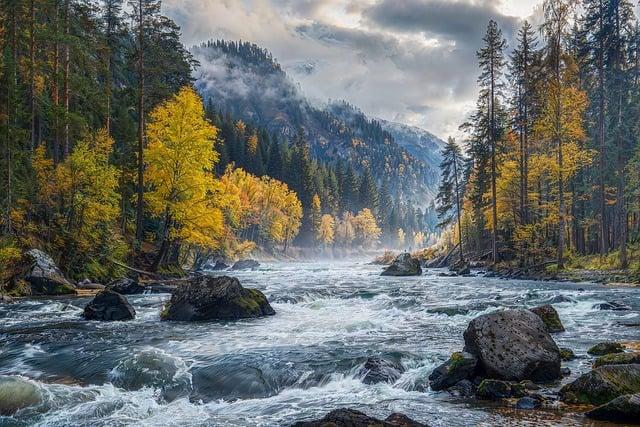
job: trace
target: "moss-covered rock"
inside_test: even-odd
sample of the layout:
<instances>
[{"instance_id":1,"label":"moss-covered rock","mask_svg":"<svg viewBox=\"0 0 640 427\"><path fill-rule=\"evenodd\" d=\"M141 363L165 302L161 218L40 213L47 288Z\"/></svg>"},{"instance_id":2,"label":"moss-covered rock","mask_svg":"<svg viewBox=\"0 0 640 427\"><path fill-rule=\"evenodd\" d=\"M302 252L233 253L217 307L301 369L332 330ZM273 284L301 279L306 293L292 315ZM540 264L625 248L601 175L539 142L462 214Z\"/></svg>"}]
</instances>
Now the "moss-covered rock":
<instances>
[{"instance_id":1,"label":"moss-covered rock","mask_svg":"<svg viewBox=\"0 0 640 427\"><path fill-rule=\"evenodd\" d=\"M571 383L564 386L560 389L561 400L568 403L601 405L623 395L628 394L640 393L640 364L631 364L629 365L608 365L599 367L581 376Z\"/></svg>"},{"instance_id":2,"label":"moss-covered rock","mask_svg":"<svg viewBox=\"0 0 640 427\"><path fill-rule=\"evenodd\" d=\"M431 389L435 391L446 389L453 386L463 380L473 378L477 364L477 358L466 352L454 352L447 361L435 369L429 376L429 381Z\"/></svg>"},{"instance_id":3,"label":"moss-covered rock","mask_svg":"<svg viewBox=\"0 0 640 427\"><path fill-rule=\"evenodd\" d=\"M616 398L586 413L586 416L593 419L616 422L637 424L640 420L640 394L628 394Z\"/></svg>"},{"instance_id":4,"label":"moss-covered rock","mask_svg":"<svg viewBox=\"0 0 640 427\"><path fill-rule=\"evenodd\" d=\"M588 354L596 356L601 356L614 353L620 353L624 352L624 347L622 344L615 342L608 341L606 342L602 342L595 345L588 350Z\"/></svg>"},{"instance_id":5,"label":"moss-covered rock","mask_svg":"<svg viewBox=\"0 0 640 427\"><path fill-rule=\"evenodd\" d=\"M492 379L484 379L480 384L476 392L476 397L480 399L487 400L495 400L503 398L508 398L512 396L512 388L511 384L505 381L496 380Z\"/></svg>"},{"instance_id":6,"label":"moss-covered rock","mask_svg":"<svg viewBox=\"0 0 640 427\"><path fill-rule=\"evenodd\" d=\"M563 332L565 329L560 320L558 313L553 306L548 304L546 305L540 306L530 309L533 313L540 317L544 323L548 332L551 333Z\"/></svg>"},{"instance_id":7,"label":"moss-covered rock","mask_svg":"<svg viewBox=\"0 0 640 427\"><path fill-rule=\"evenodd\" d=\"M602 356L597 359L594 364L594 367L597 367L607 365L615 365L636 364L640 364L640 352L631 352L627 353L613 353Z\"/></svg>"},{"instance_id":8,"label":"moss-covered rock","mask_svg":"<svg viewBox=\"0 0 640 427\"><path fill-rule=\"evenodd\" d=\"M10 285L8 289L10 295L15 296L61 295L76 294L75 286L65 278L63 273L58 267L53 259L47 254L37 249L33 249L26 252L23 256L22 265L10 280Z\"/></svg>"},{"instance_id":9,"label":"moss-covered rock","mask_svg":"<svg viewBox=\"0 0 640 427\"><path fill-rule=\"evenodd\" d=\"M184 284L177 287L172 293L171 299L164 307L161 313L161 320L194 321L211 320L215 319L226 320L261 317L276 314L263 293L257 290L244 288L237 279L225 276L219 277L199 276Z\"/></svg>"},{"instance_id":10,"label":"moss-covered rock","mask_svg":"<svg viewBox=\"0 0 640 427\"><path fill-rule=\"evenodd\" d=\"M422 274L422 270L420 262L417 258L413 258L409 253L402 253L393 261L391 265L384 270L381 274L383 276L416 276Z\"/></svg>"},{"instance_id":11,"label":"moss-covered rock","mask_svg":"<svg viewBox=\"0 0 640 427\"><path fill-rule=\"evenodd\" d=\"M570 361L574 359L576 357L574 353L571 349L562 347L564 348L560 348L560 356L562 361Z\"/></svg>"}]
</instances>

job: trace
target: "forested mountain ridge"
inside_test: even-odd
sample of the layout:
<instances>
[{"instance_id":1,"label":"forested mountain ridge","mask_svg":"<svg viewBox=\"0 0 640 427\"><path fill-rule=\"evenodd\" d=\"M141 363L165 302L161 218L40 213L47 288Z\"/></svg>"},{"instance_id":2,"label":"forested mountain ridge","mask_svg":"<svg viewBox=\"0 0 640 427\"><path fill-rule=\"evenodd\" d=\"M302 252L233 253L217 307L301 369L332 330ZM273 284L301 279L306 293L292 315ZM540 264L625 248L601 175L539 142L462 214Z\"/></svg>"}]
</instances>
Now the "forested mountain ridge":
<instances>
[{"instance_id":1,"label":"forested mountain ridge","mask_svg":"<svg viewBox=\"0 0 640 427\"><path fill-rule=\"evenodd\" d=\"M248 42L211 41L190 49L200 65L195 72L196 85L206 102L212 102L216 109L249 123L265 128L271 133L292 141L301 128L309 144L312 157L330 163L340 160L348 162L359 172L369 168L380 185L385 181L391 192L418 206L426 207L431 203L439 178L438 141L430 145L421 145L419 141L410 144L411 134L404 132L402 146L395 141L394 134L400 135L399 127L370 118L355 107L345 102L331 102L324 108L317 107L307 100L299 89L268 51ZM418 147L424 148L427 152L419 153Z\"/></svg>"}]
</instances>

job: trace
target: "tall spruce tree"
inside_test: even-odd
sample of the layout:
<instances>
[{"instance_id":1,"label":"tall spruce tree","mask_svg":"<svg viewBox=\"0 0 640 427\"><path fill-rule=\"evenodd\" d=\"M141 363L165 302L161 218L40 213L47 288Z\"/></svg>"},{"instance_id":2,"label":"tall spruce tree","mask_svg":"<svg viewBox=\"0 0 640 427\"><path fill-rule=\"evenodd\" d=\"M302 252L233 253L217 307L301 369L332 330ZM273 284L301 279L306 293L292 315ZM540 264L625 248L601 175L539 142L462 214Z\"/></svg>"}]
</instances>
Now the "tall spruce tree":
<instances>
[{"instance_id":1,"label":"tall spruce tree","mask_svg":"<svg viewBox=\"0 0 640 427\"><path fill-rule=\"evenodd\" d=\"M461 208L462 200L464 193L463 189L464 175L463 165L464 161L461 150L453 138L450 137L442 151L442 161L440 165L441 173L441 181L436 199L438 204L437 209L439 222L438 226L444 228L448 226L454 221L456 221L459 235L460 257L461 261L464 261L462 235Z\"/></svg>"}]
</instances>

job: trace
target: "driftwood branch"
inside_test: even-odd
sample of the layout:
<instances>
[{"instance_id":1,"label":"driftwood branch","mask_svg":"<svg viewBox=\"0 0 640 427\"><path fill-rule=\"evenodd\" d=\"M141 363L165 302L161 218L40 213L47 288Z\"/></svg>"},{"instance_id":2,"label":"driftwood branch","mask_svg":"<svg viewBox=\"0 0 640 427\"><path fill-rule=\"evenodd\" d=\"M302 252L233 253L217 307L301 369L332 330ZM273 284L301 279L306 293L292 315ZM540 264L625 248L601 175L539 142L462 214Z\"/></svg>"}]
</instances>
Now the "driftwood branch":
<instances>
[{"instance_id":1,"label":"driftwood branch","mask_svg":"<svg viewBox=\"0 0 640 427\"><path fill-rule=\"evenodd\" d=\"M112 263L129 271L134 272L141 275L145 275L151 277L155 279L162 279L163 275L156 273L150 272L143 270L134 268L120 262L111 258L107 259Z\"/></svg>"},{"instance_id":2,"label":"driftwood branch","mask_svg":"<svg viewBox=\"0 0 640 427\"><path fill-rule=\"evenodd\" d=\"M446 266L447 263L453 252L459 247L459 243L449 250L449 251L445 256L440 262L438 265L438 268Z\"/></svg>"}]
</instances>

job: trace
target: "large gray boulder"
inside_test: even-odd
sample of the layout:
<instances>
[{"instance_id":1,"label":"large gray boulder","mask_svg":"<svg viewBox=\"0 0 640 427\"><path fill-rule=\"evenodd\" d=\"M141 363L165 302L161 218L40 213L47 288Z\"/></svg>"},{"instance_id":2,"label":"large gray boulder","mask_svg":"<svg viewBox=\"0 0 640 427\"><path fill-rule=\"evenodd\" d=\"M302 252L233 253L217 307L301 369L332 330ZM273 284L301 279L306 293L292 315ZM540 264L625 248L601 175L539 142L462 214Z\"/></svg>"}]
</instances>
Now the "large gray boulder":
<instances>
[{"instance_id":1,"label":"large gray boulder","mask_svg":"<svg viewBox=\"0 0 640 427\"><path fill-rule=\"evenodd\" d=\"M402 253L396 257L389 267L388 267L380 274L383 276L414 276L421 275L422 273L420 262L417 258L413 258L409 253Z\"/></svg>"},{"instance_id":2,"label":"large gray boulder","mask_svg":"<svg viewBox=\"0 0 640 427\"><path fill-rule=\"evenodd\" d=\"M246 259L244 260L240 260L235 263L234 264L231 269L232 270L245 270L252 269L252 270L257 268L260 267L260 263L258 261L251 259Z\"/></svg>"},{"instance_id":3,"label":"large gray boulder","mask_svg":"<svg viewBox=\"0 0 640 427\"><path fill-rule=\"evenodd\" d=\"M540 382L553 380L560 377L560 351L556 344L547 331L546 325L537 315L526 309L509 310L499 311L479 316L471 321L464 333L465 351L474 355L478 358L478 373L484 377L509 381L530 380Z\"/></svg>"},{"instance_id":4,"label":"large gray boulder","mask_svg":"<svg viewBox=\"0 0 640 427\"><path fill-rule=\"evenodd\" d=\"M611 421L623 423L631 423L636 424L640 422L640 394L628 394L616 398L586 413L587 417L598 420Z\"/></svg>"},{"instance_id":5,"label":"large gray boulder","mask_svg":"<svg viewBox=\"0 0 640 427\"><path fill-rule=\"evenodd\" d=\"M560 320L558 313L553 306L548 304L529 309L540 318L545 324L548 332L551 333L563 332L565 329Z\"/></svg>"},{"instance_id":6,"label":"large gray boulder","mask_svg":"<svg viewBox=\"0 0 640 427\"><path fill-rule=\"evenodd\" d=\"M161 314L162 320L188 321L221 320L227 320L267 316L276 314L263 293L258 290L244 288L236 278L225 276L217 277L199 276L186 283L177 287L172 293L171 299L165 306Z\"/></svg>"},{"instance_id":7,"label":"large gray boulder","mask_svg":"<svg viewBox=\"0 0 640 427\"><path fill-rule=\"evenodd\" d=\"M85 307L83 315L85 319L89 320L108 321L120 321L133 319L136 313L134 309L123 296L113 291L107 289L98 293L92 301L88 303Z\"/></svg>"},{"instance_id":8,"label":"large gray boulder","mask_svg":"<svg viewBox=\"0 0 640 427\"><path fill-rule=\"evenodd\" d=\"M29 268L24 276L24 280L29 284L31 295L57 295L74 294L76 291L74 285L65 278L62 272L51 257L42 251L37 249L31 249L26 253L26 257L30 264Z\"/></svg>"},{"instance_id":9,"label":"large gray boulder","mask_svg":"<svg viewBox=\"0 0 640 427\"><path fill-rule=\"evenodd\" d=\"M583 404L602 405L622 395L640 393L640 364L630 364L628 365L608 365L599 367L581 376L571 383L566 385L560 389L561 400L567 403L578 404Z\"/></svg>"},{"instance_id":10,"label":"large gray boulder","mask_svg":"<svg viewBox=\"0 0 640 427\"><path fill-rule=\"evenodd\" d=\"M330 412L324 417L318 420L303 422L297 422L292 427L424 427L426 425L413 420L402 414L394 413L389 416L384 421L367 415L354 409L345 408L343 409L337 409Z\"/></svg>"}]
</instances>

